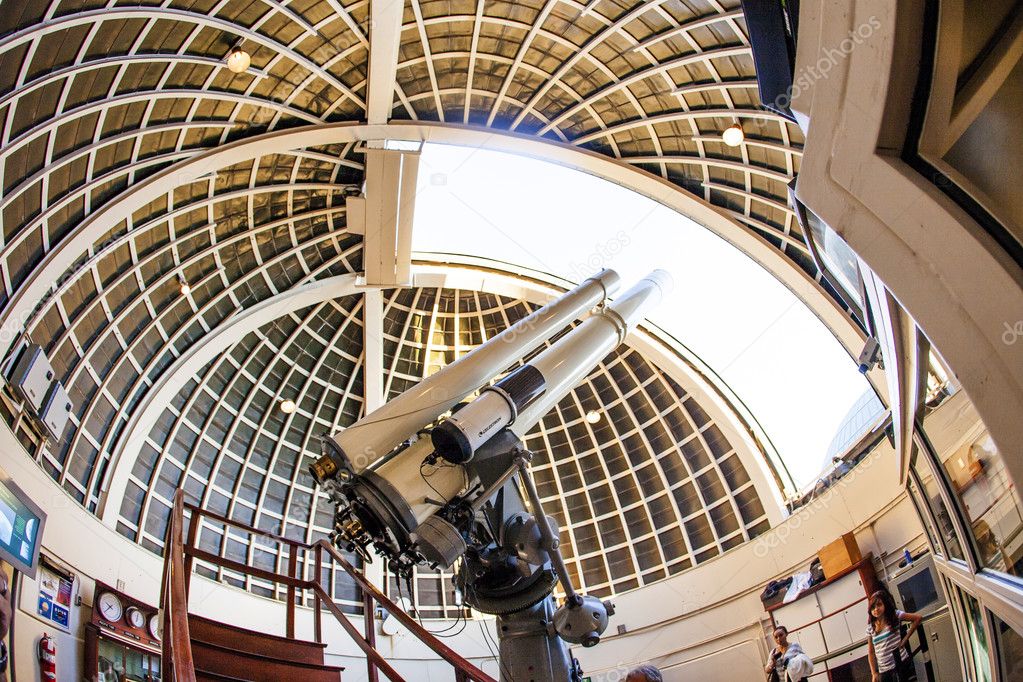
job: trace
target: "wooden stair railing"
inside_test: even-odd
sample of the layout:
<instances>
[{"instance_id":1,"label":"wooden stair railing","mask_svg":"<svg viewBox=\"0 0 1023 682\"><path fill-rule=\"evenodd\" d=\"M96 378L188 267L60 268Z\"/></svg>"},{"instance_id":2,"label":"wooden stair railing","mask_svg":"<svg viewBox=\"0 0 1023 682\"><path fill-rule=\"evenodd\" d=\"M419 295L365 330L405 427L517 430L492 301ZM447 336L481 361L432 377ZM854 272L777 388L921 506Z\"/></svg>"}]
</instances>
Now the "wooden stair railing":
<instances>
[{"instance_id":1,"label":"wooden stair railing","mask_svg":"<svg viewBox=\"0 0 1023 682\"><path fill-rule=\"evenodd\" d=\"M163 678L175 682L195 682L196 678L192 654L188 620L187 576L185 572L183 533L183 492L179 491L175 496L165 544L165 553L160 602L162 627L162 662Z\"/></svg>"},{"instance_id":2,"label":"wooden stair railing","mask_svg":"<svg viewBox=\"0 0 1023 682\"><path fill-rule=\"evenodd\" d=\"M375 646L374 602L378 603L441 658L453 666L456 682L497 682L495 680L448 647L373 585L325 539L309 544L257 529L213 512L185 503L183 490L178 490L175 496L165 549L164 574L161 596L164 630L162 652L164 669L172 673L165 678L181 682L194 682L195 678L188 624L187 597L195 560L287 587L287 598L285 631L289 640L295 636L295 603L298 590L308 590L313 597L314 640L322 643L322 612L325 607L367 657L368 682L379 682L379 672L393 682L405 681L379 653ZM287 573L283 574L249 565L200 549L197 543L201 517L288 547ZM352 577L363 593L364 636L335 602L321 583L324 559L329 559ZM298 554L312 552L315 578L310 580L298 575ZM190 513L186 539L184 512L186 508Z\"/></svg>"}]
</instances>

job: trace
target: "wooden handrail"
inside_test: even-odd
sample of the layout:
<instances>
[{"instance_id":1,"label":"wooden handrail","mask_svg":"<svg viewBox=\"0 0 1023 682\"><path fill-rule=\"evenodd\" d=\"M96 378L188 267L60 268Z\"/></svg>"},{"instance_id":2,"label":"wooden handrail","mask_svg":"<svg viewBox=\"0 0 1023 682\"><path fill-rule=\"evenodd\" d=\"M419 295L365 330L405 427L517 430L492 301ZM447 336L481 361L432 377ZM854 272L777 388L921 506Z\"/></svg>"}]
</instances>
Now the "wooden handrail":
<instances>
[{"instance_id":1,"label":"wooden handrail","mask_svg":"<svg viewBox=\"0 0 1023 682\"><path fill-rule=\"evenodd\" d=\"M438 639L421 625L398 605L392 601L364 577L364 575L349 564L329 542L321 539L315 543L322 546L332 557L335 562L352 577L365 593L369 594L411 632L456 669L465 672L468 678L477 682L496 682Z\"/></svg>"},{"instance_id":2,"label":"wooden handrail","mask_svg":"<svg viewBox=\"0 0 1023 682\"><path fill-rule=\"evenodd\" d=\"M175 497L165 545L164 582L161 589L161 601L163 632L161 651L162 666L166 678L178 682L196 682L188 621L188 605L185 585L183 529L184 518L183 509L183 491L179 490Z\"/></svg>"},{"instance_id":3,"label":"wooden handrail","mask_svg":"<svg viewBox=\"0 0 1023 682\"><path fill-rule=\"evenodd\" d=\"M346 632L350 635L357 645L386 677L393 682L404 682L404 680L379 653L376 649L370 646L368 642L335 603L321 586L317 584L312 589L320 595L321 600Z\"/></svg>"},{"instance_id":4,"label":"wooden handrail","mask_svg":"<svg viewBox=\"0 0 1023 682\"><path fill-rule=\"evenodd\" d=\"M373 597L367 592L363 590L364 630L367 642L371 648L376 649L375 619ZM379 682L379 678L377 668L368 658L367 660L367 682ZM316 550L320 550L319 545Z\"/></svg>"},{"instance_id":5,"label":"wooden handrail","mask_svg":"<svg viewBox=\"0 0 1023 682\"><path fill-rule=\"evenodd\" d=\"M171 672L164 678L185 682L194 682L195 678L188 630L186 586L194 559L287 587L286 628L288 638L294 638L294 613L297 589L312 592L314 607L314 630L317 642L322 640L321 612L324 605L367 657L370 682L376 682L378 670L392 682L404 682L402 678L375 648L373 601L377 602L418 638L454 668L456 681L498 682L448 647L386 596L340 554L334 546L324 539L310 544L258 529L216 513L185 503L183 490L177 490L165 549L164 582L161 603L164 613L163 657L165 670ZM200 521L202 517L290 547L286 574L258 568L199 549L197 542ZM321 583L324 552L362 588L366 633L360 633L347 616L335 603ZM313 552L315 575L310 579L296 575L299 551ZM186 541L182 541L185 509L192 513Z\"/></svg>"},{"instance_id":6,"label":"wooden handrail","mask_svg":"<svg viewBox=\"0 0 1023 682\"><path fill-rule=\"evenodd\" d=\"M286 614L286 636L290 639L294 638L295 634L295 613L294 608L296 593L295 582L296 584L297 556L297 552L294 548L289 552L288 565L288 573L289 583L287 587L286 597L288 601L288 608Z\"/></svg>"}]
</instances>

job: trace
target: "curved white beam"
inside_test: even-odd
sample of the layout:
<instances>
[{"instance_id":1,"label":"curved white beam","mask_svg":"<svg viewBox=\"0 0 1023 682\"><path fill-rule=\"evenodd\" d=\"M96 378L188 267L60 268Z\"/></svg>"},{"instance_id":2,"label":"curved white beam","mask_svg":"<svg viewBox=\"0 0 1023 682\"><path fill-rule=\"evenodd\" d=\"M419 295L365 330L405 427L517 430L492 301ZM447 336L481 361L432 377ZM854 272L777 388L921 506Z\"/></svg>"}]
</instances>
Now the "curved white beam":
<instances>
[{"instance_id":1,"label":"curved white beam","mask_svg":"<svg viewBox=\"0 0 1023 682\"><path fill-rule=\"evenodd\" d=\"M195 376L199 370L247 334L296 310L331 299L358 293L355 274L347 274L328 278L298 287L268 299L234 316L203 337L203 342L194 344L161 375L140 402L128 423L109 463L107 477L102 486L99 513L105 525L115 529L120 508L134 460L157 418L178 392L186 379Z\"/></svg>"},{"instance_id":2,"label":"curved white beam","mask_svg":"<svg viewBox=\"0 0 1023 682\"><path fill-rule=\"evenodd\" d=\"M706 119L735 119L746 118L760 120L780 122L784 120L780 116L763 110L753 109L744 110L740 109L720 108L722 109L701 109L664 113L628 120L605 127L598 128L573 139L573 144L582 145L637 128L673 122ZM713 162L713 159L704 159L704 162ZM788 182L791 178L786 177L783 181Z\"/></svg>"},{"instance_id":3,"label":"curved white beam","mask_svg":"<svg viewBox=\"0 0 1023 682\"><path fill-rule=\"evenodd\" d=\"M644 195L676 211L714 232L764 267L813 310L853 358L858 355L864 340L863 333L823 288L768 241L731 217L727 212L696 197L667 180L613 158L567 144L550 142L528 135L496 132L490 129L421 122L396 122L384 125L342 123L310 126L271 132L218 147L178 163L130 187L119 196L84 219L57 248L47 254L11 299L0 321L4 329L19 329L34 316L36 307L73 264L97 240L142 207L180 186L216 170L260 156L305 147L383 139L415 140L478 147L530 156L587 172ZM883 378L879 374L869 377L883 399L888 395ZM5 355L14 341L9 334L0 340L0 356Z\"/></svg>"},{"instance_id":4,"label":"curved white beam","mask_svg":"<svg viewBox=\"0 0 1023 682\"><path fill-rule=\"evenodd\" d=\"M546 126L540 130L538 134L544 134L589 106L643 80L696 64L704 64L713 59L736 57L750 54L750 46L738 46L734 47L722 47L687 55L635 72L627 77L595 91L580 102L562 111ZM773 118L781 119L776 114Z\"/></svg>"},{"instance_id":5,"label":"curved white beam","mask_svg":"<svg viewBox=\"0 0 1023 682\"><path fill-rule=\"evenodd\" d=\"M49 20L13 33L0 40L0 52L5 52L49 34L83 25L93 25L107 21L144 19L149 20L175 20L238 35L275 53L287 53L288 58L325 81L342 93L360 108L365 108L365 101L350 90L348 86L320 65L294 50L288 50L286 46L254 30L218 17L184 10L165 7L118 7L82 11Z\"/></svg>"},{"instance_id":6,"label":"curved white beam","mask_svg":"<svg viewBox=\"0 0 1023 682\"><path fill-rule=\"evenodd\" d=\"M526 116L530 114L551 88L561 84L565 78L581 59L588 58L591 64L608 72L606 65L599 59L590 58L590 54L594 48L603 45L606 40L611 37L625 34L623 28L647 12L662 4L665 0L650 0L641 3L629 11L622 14L612 23L608 24L595 34L580 48L573 49L572 54L568 59L562 62L541 87L532 94L510 126L515 129ZM613 73L609 73L610 80L617 80Z\"/></svg>"}]
</instances>

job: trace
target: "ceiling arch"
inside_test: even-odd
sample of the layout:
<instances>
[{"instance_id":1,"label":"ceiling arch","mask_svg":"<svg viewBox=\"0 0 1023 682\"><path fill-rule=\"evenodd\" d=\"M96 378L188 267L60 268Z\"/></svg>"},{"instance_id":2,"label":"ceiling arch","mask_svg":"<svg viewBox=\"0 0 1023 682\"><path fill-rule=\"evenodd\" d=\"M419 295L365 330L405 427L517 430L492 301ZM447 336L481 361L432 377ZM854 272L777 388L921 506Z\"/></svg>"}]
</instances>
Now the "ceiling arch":
<instances>
[{"instance_id":1,"label":"ceiling arch","mask_svg":"<svg viewBox=\"0 0 1023 682\"><path fill-rule=\"evenodd\" d=\"M142 416L157 396L169 399L181 367L203 370L204 347L241 321L293 319L300 330L308 321L273 305L301 300L326 282L348 281L362 271L361 237L347 230L343 199L364 181L363 141L392 138L475 145L529 154L603 176L660 201L721 235L769 269L813 309L852 353L860 349L861 333L820 283L787 203L787 183L799 170L802 138L797 127L759 107L750 50L737 0L545 1L407 0L392 25L376 24L367 0L167 0L134 7L94 0L32 0L0 14L0 305L0 355L25 339L43 344L76 408L60 441L34 450L40 465L83 505L116 525L122 511L105 500L127 490L132 471L146 462L141 443L153 429ZM236 44L252 54L251 67L237 75L227 70L224 57ZM721 143L719 132L737 120L743 122L747 142L735 149ZM735 425L725 439L746 454L756 451ZM23 427L19 406L8 394L4 417ZM394 40L393 62L377 60L373 47ZM375 98L391 101L390 117L369 116ZM357 309L333 302L333 311L352 322ZM715 539L748 536L759 520Z\"/></svg>"},{"instance_id":2,"label":"ceiling arch","mask_svg":"<svg viewBox=\"0 0 1023 682\"><path fill-rule=\"evenodd\" d=\"M457 121L558 139L636 164L742 218L742 226L771 242L794 265L815 276L786 202L786 181L798 171L800 137L798 127L760 108L750 84L756 76L738 3L660 1L656 2L445 2L409 0L398 27L399 55L392 79L394 119ZM352 121L366 116L371 2L240 3L207 1L112 8L89 2L27 4L21 15L10 16L0 48L5 60L19 65L2 89L9 104L4 124L4 153L24 156L22 163L41 170L63 155L57 129L98 125L93 143L109 135L107 118L128 117L137 133L132 147L138 150L149 126L187 123L173 144L176 155L301 122ZM224 68L223 54L239 41L254 57L247 72L233 75ZM734 150L723 144L716 134L736 119L746 122L751 143ZM176 160L168 157L133 169L130 179ZM42 253L49 251L47 228L33 224L25 232L42 231ZM53 95L57 106L35 106ZM10 280L8 296L15 295L19 282ZM30 202L22 189L14 201ZM47 173L47 185L61 185Z\"/></svg>"}]
</instances>

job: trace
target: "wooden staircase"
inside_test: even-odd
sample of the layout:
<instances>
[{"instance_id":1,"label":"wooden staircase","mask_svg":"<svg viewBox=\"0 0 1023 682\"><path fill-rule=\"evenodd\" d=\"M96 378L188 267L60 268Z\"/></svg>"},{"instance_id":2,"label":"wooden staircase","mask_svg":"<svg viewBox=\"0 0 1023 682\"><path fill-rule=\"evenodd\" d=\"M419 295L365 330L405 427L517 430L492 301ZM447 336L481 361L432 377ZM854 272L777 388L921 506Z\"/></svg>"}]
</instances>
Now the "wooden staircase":
<instances>
[{"instance_id":1,"label":"wooden staircase","mask_svg":"<svg viewBox=\"0 0 1023 682\"><path fill-rule=\"evenodd\" d=\"M322 612L326 610L366 655L369 682L378 682L381 674L393 682L404 681L375 648L375 602L453 667L455 682L497 682L445 645L383 594L341 556L325 539L311 545L262 531L217 514L184 503L183 491L177 490L167 535L160 603L163 623L162 652L163 679L170 682L273 682L296 679L306 682L339 682L343 668L323 665L326 645L322 642ZM286 636L269 635L188 613L188 592L195 560L286 587ZM201 518L276 542L287 551L287 573L253 567L200 549L196 543ZM325 560L349 574L363 593L364 632L359 630L332 600L321 582ZM295 639L295 605L301 595L312 596L315 643ZM186 531L185 509L190 512ZM314 578L303 577L309 572Z\"/></svg>"},{"instance_id":2,"label":"wooden staircase","mask_svg":"<svg viewBox=\"0 0 1023 682\"><path fill-rule=\"evenodd\" d=\"M190 614L188 618L190 639L197 682L243 681L248 682L275 682L279 680L300 679L312 682L338 682L343 668L324 665L324 644L265 634L218 622Z\"/></svg>"}]
</instances>

